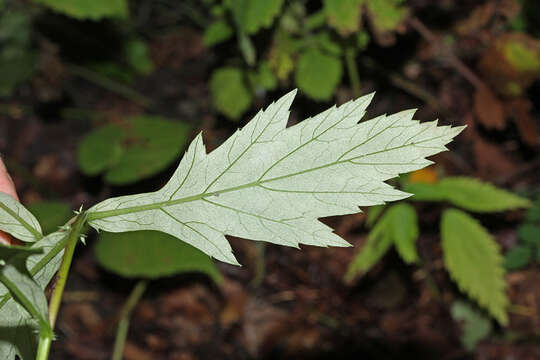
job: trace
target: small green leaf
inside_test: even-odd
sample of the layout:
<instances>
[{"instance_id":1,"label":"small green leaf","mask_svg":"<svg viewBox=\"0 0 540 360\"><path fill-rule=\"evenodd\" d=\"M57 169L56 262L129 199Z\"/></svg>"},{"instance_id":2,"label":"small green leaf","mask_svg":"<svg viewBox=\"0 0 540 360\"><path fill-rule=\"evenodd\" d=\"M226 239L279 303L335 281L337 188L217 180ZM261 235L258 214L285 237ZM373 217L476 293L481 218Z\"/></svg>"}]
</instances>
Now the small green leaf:
<instances>
[{"instance_id":1,"label":"small green leaf","mask_svg":"<svg viewBox=\"0 0 540 360\"><path fill-rule=\"evenodd\" d=\"M73 215L70 204L64 202L48 201L34 203L28 206L28 210L37 218L42 227L43 233L47 235L48 234L57 231L59 227L65 224Z\"/></svg>"},{"instance_id":2,"label":"small green leaf","mask_svg":"<svg viewBox=\"0 0 540 360\"><path fill-rule=\"evenodd\" d=\"M334 93L336 88L340 81L342 74L342 65L340 59L334 56L324 54L318 49L312 48L301 54L298 63L295 78L296 83L300 89L315 100L329 100Z\"/></svg>"},{"instance_id":3,"label":"small green leaf","mask_svg":"<svg viewBox=\"0 0 540 360\"><path fill-rule=\"evenodd\" d=\"M539 198L534 202L533 207L531 207L527 212L526 217L526 221L531 222L535 222L540 223L540 198Z\"/></svg>"},{"instance_id":4,"label":"small green leaf","mask_svg":"<svg viewBox=\"0 0 540 360\"><path fill-rule=\"evenodd\" d=\"M213 23L206 28L203 37L203 44L208 47L214 46L231 38L233 34L233 30L229 24L225 20L221 19Z\"/></svg>"},{"instance_id":5,"label":"small green leaf","mask_svg":"<svg viewBox=\"0 0 540 360\"><path fill-rule=\"evenodd\" d=\"M124 52L126 60L128 64L133 70L139 74L146 75L152 73L154 69L154 65L150 57L148 49L146 42L140 39L129 39L124 46Z\"/></svg>"},{"instance_id":6,"label":"small green leaf","mask_svg":"<svg viewBox=\"0 0 540 360\"><path fill-rule=\"evenodd\" d=\"M371 16L371 20L373 25L378 31L383 32L394 30L401 24L409 12L406 6L404 6L405 0L367 0L367 8Z\"/></svg>"},{"instance_id":7,"label":"small green leaf","mask_svg":"<svg viewBox=\"0 0 540 360\"><path fill-rule=\"evenodd\" d=\"M253 88L258 89L256 88L261 88L267 90L275 90L278 84L278 80L270 68L268 62L264 61L259 62L259 67L256 72L252 72L248 75Z\"/></svg>"},{"instance_id":8,"label":"small green leaf","mask_svg":"<svg viewBox=\"0 0 540 360\"><path fill-rule=\"evenodd\" d=\"M231 4L231 9L236 23L241 32L245 32L247 34L254 34L262 28L267 28L272 25L274 19L279 13L283 3L283 0L230 0Z\"/></svg>"},{"instance_id":9,"label":"small green leaf","mask_svg":"<svg viewBox=\"0 0 540 360\"><path fill-rule=\"evenodd\" d=\"M538 246L540 243L540 225L533 224L527 223L520 226L518 230L520 240L524 243L528 245L534 246Z\"/></svg>"},{"instance_id":10,"label":"small green leaf","mask_svg":"<svg viewBox=\"0 0 540 360\"><path fill-rule=\"evenodd\" d=\"M42 249L17 246L7 246L0 244L0 259L2 263L0 266L0 281L6 287L13 298L39 323L42 330L47 330L52 333L49 323L48 314L48 304L43 290L33 278L26 266L28 256L43 253Z\"/></svg>"},{"instance_id":11,"label":"small green leaf","mask_svg":"<svg viewBox=\"0 0 540 360\"><path fill-rule=\"evenodd\" d=\"M530 206L531 202L527 199L496 187L488 183L485 183L473 178L461 177L448 177L435 184L421 183L410 183L405 186L403 190L415 194L410 200L421 201L447 201L457 206L471 211L483 213L486 212L496 212L521 208Z\"/></svg>"},{"instance_id":12,"label":"small green leaf","mask_svg":"<svg viewBox=\"0 0 540 360\"><path fill-rule=\"evenodd\" d=\"M365 0L323 0L323 7L327 17L329 25L338 31L341 35L345 36L356 32L360 29L361 21L361 15L362 5Z\"/></svg>"},{"instance_id":13,"label":"small green leaf","mask_svg":"<svg viewBox=\"0 0 540 360\"><path fill-rule=\"evenodd\" d=\"M462 327L461 340L466 350L473 351L478 343L489 336L492 330L492 325L490 319L483 314L468 303L461 301L455 301L451 306L451 312L452 318L456 321L463 322Z\"/></svg>"},{"instance_id":14,"label":"small green leaf","mask_svg":"<svg viewBox=\"0 0 540 360\"><path fill-rule=\"evenodd\" d=\"M346 276L346 281L351 281L356 277L364 274L369 271L374 264L383 256L393 243L402 259L409 264L419 262L419 257L416 248L416 241L419 233L415 209L410 205L406 203L399 203L388 208L381 217L369 234L366 243L359 253L351 263ZM370 207L370 213L373 208L377 214L385 207L381 205Z\"/></svg>"},{"instance_id":15,"label":"small green leaf","mask_svg":"<svg viewBox=\"0 0 540 360\"><path fill-rule=\"evenodd\" d=\"M0 192L0 230L5 231L21 241L30 242L35 242L43 237L41 228L39 223L32 213L27 210L22 204L11 196L3 192Z\"/></svg>"},{"instance_id":16,"label":"small green leaf","mask_svg":"<svg viewBox=\"0 0 540 360\"><path fill-rule=\"evenodd\" d=\"M108 270L127 277L141 277L153 279L188 272L199 272L207 275L215 281L220 283L221 277L219 271L215 266L211 258L196 248L165 233L156 231L138 231L134 232L116 233L101 232L95 251L98 262Z\"/></svg>"},{"instance_id":17,"label":"small green leaf","mask_svg":"<svg viewBox=\"0 0 540 360\"><path fill-rule=\"evenodd\" d=\"M386 206L384 205L374 205L376 206L371 206L368 211L366 217L366 223L367 227L371 228L384 210L385 210Z\"/></svg>"},{"instance_id":18,"label":"small green leaf","mask_svg":"<svg viewBox=\"0 0 540 360\"><path fill-rule=\"evenodd\" d=\"M529 263L531 259L532 255L532 251L531 247L522 245L520 246L516 246L509 250L505 255L505 268L511 271L521 269L526 267Z\"/></svg>"},{"instance_id":19,"label":"small green leaf","mask_svg":"<svg viewBox=\"0 0 540 360\"><path fill-rule=\"evenodd\" d=\"M110 17L127 18L128 14L128 4L127 0L56 0L33 0L36 2L51 8L53 10L66 15L72 17L82 20L85 19L98 20L104 17Z\"/></svg>"},{"instance_id":20,"label":"small green leaf","mask_svg":"<svg viewBox=\"0 0 540 360\"><path fill-rule=\"evenodd\" d=\"M252 96L251 92L246 85L243 72L240 69L231 67L226 67L215 70L211 76L210 85L210 89L214 100L214 104L217 110L233 120L238 120L242 114L248 110L252 102Z\"/></svg>"},{"instance_id":21,"label":"small green leaf","mask_svg":"<svg viewBox=\"0 0 540 360\"><path fill-rule=\"evenodd\" d=\"M392 217L386 212L377 223L370 232L365 243L358 253L349 265L345 278L345 282L351 282L356 278L361 276L368 272L386 253L390 248L393 243L392 232L391 227Z\"/></svg>"},{"instance_id":22,"label":"small green leaf","mask_svg":"<svg viewBox=\"0 0 540 360\"><path fill-rule=\"evenodd\" d=\"M79 145L78 154L79 165L83 173L90 176L105 172L105 180L111 184L120 185L132 183L151 176L165 169L180 153L187 139L190 128L187 124L175 122L156 116L141 115L127 118L120 123L111 123L96 129L85 137Z\"/></svg>"},{"instance_id":23,"label":"small green leaf","mask_svg":"<svg viewBox=\"0 0 540 360\"><path fill-rule=\"evenodd\" d=\"M392 225L392 236L396 249L403 260L404 261L409 264L417 263L419 259L416 246L416 241L419 235L418 222L415 208L406 203L400 203L393 206L388 210L389 214L392 218L391 227Z\"/></svg>"},{"instance_id":24,"label":"small green leaf","mask_svg":"<svg viewBox=\"0 0 540 360\"><path fill-rule=\"evenodd\" d=\"M475 300L484 308L502 325L506 325L508 321L506 310L508 303L505 286L503 259L498 245L488 232L473 218L461 211L454 209L450 209L443 212L441 225L442 239L442 245L445 265L452 278L456 281L461 290L465 292Z\"/></svg>"},{"instance_id":25,"label":"small green leaf","mask_svg":"<svg viewBox=\"0 0 540 360\"><path fill-rule=\"evenodd\" d=\"M325 52L331 55L338 56L339 56L343 53L341 46L331 38L330 34L328 31L324 31L316 36L317 42L320 49Z\"/></svg>"},{"instance_id":26,"label":"small green leaf","mask_svg":"<svg viewBox=\"0 0 540 360\"><path fill-rule=\"evenodd\" d=\"M300 41L294 38L288 33L285 31L278 29L275 33L268 57L269 66L280 80L286 80L295 67L296 55L299 47Z\"/></svg>"}]
</instances>

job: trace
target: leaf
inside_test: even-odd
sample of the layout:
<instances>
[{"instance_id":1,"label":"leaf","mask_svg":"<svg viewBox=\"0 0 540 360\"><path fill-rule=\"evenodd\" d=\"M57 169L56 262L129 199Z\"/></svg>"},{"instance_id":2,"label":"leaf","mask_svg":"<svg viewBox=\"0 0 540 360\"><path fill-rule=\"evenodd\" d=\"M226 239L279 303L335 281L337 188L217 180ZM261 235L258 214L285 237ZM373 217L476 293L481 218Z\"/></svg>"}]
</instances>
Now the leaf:
<instances>
[{"instance_id":1,"label":"leaf","mask_svg":"<svg viewBox=\"0 0 540 360\"><path fill-rule=\"evenodd\" d=\"M101 266L117 274L128 277L141 277L154 279L161 277L190 272L199 272L205 274L218 283L221 281L221 275L210 258L199 250L186 243L179 241L173 236L157 231L138 231L134 232L116 233L101 232L95 249L96 257Z\"/></svg>"},{"instance_id":2,"label":"leaf","mask_svg":"<svg viewBox=\"0 0 540 360\"><path fill-rule=\"evenodd\" d=\"M525 268L529 263L533 254L531 247L527 246L520 245L514 247L507 252L505 256L505 261L504 265L506 269L511 271Z\"/></svg>"},{"instance_id":3,"label":"leaf","mask_svg":"<svg viewBox=\"0 0 540 360\"><path fill-rule=\"evenodd\" d=\"M300 42L292 37L289 33L278 29L275 33L268 57L269 66L280 80L286 80L295 67L295 58Z\"/></svg>"},{"instance_id":4,"label":"leaf","mask_svg":"<svg viewBox=\"0 0 540 360\"><path fill-rule=\"evenodd\" d=\"M366 225L371 228L384 210L386 209L385 205L375 205L371 207L370 207L367 213L366 218Z\"/></svg>"},{"instance_id":5,"label":"leaf","mask_svg":"<svg viewBox=\"0 0 540 360\"><path fill-rule=\"evenodd\" d=\"M518 229L519 237L521 241L527 245L536 246L540 245L540 225L528 223L521 225Z\"/></svg>"},{"instance_id":6,"label":"leaf","mask_svg":"<svg viewBox=\"0 0 540 360\"><path fill-rule=\"evenodd\" d=\"M474 102L474 111L479 122L487 128L492 129L503 130L506 125L506 121L505 110L503 104L487 86L482 86L475 89Z\"/></svg>"},{"instance_id":7,"label":"leaf","mask_svg":"<svg viewBox=\"0 0 540 360\"><path fill-rule=\"evenodd\" d=\"M393 242L392 235L392 231L387 230L391 227L392 218L387 212L383 215L370 232L364 245L349 265L345 277L345 281L350 283L358 277L362 276L370 270L386 253L390 248Z\"/></svg>"},{"instance_id":8,"label":"leaf","mask_svg":"<svg viewBox=\"0 0 540 360\"><path fill-rule=\"evenodd\" d=\"M408 264L418 263L419 259L416 247L416 241L419 235L418 222L415 208L406 203L400 203L393 206L388 210L389 214L392 218L391 226L393 231L392 236L396 249L403 260Z\"/></svg>"},{"instance_id":9,"label":"leaf","mask_svg":"<svg viewBox=\"0 0 540 360\"><path fill-rule=\"evenodd\" d=\"M40 225L36 218L18 201L16 200L10 195L0 191L0 230L5 231L21 241L30 242L35 242L43 237Z\"/></svg>"},{"instance_id":10,"label":"leaf","mask_svg":"<svg viewBox=\"0 0 540 360\"><path fill-rule=\"evenodd\" d=\"M186 141L190 129L188 125L171 121L157 116L142 115L126 118L121 122L108 124L98 128L86 136L79 145L78 154L79 166L84 174L93 176L105 171L105 179L109 184L120 185L132 183L151 176L165 169L178 156Z\"/></svg>"},{"instance_id":11,"label":"leaf","mask_svg":"<svg viewBox=\"0 0 540 360\"><path fill-rule=\"evenodd\" d=\"M346 36L356 32L360 29L361 21L362 5L365 0L323 0L323 7L328 19L328 24L332 27L336 29L339 34Z\"/></svg>"},{"instance_id":12,"label":"leaf","mask_svg":"<svg viewBox=\"0 0 540 360\"><path fill-rule=\"evenodd\" d=\"M33 203L28 206L28 210L37 218L42 227L43 233L48 234L57 231L59 227L66 223L73 215L70 204L64 202L48 201Z\"/></svg>"},{"instance_id":13,"label":"leaf","mask_svg":"<svg viewBox=\"0 0 540 360\"><path fill-rule=\"evenodd\" d=\"M533 204L533 205L527 212L526 217L526 221L531 222L535 222L540 223L540 198L538 198Z\"/></svg>"},{"instance_id":14,"label":"leaf","mask_svg":"<svg viewBox=\"0 0 540 360\"><path fill-rule=\"evenodd\" d=\"M128 14L128 5L127 0L94 0L90 1L86 0L33 0L36 2L51 8L53 10L71 17L83 20L85 19L98 20L104 17L110 17L127 18Z\"/></svg>"},{"instance_id":15,"label":"leaf","mask_svg":"<svg viewBox=\"0 0 540 360\"><path fill-rule=\"evenodd\" d=\"M286 129L290 105L296 92L292 91L256 115L243 129L237 131L221 146L209 154L205 151L201 134L194 139L171 180L159 191L113 198L104 201L88 209L88 221L93 228L113 232L156 230L171 234L221 261L237 264L224 234L296 247L300 244L323 246L350 246L347 242L333 233L332 229L318 221L319 217L359 213L359 206L370 206L401 199L408 196L383 182L401 173L413 171L431 164L425 158L446 149L445 145L464 128L437 125L436 121L421 124L412 119L414 111L409 110L359 123L373 95L368 95L329 110Z\"/></svg>"},{"instance_id":16,"label":"leaf","mask_svg":"<svg viewBox=\"0 0 540 360\"><path fill-rule=\"evenodd\" d=\"M5 287L0 284L0 359L14 359L16 355L27 360L35 358L35 350L37 349L38 333L39 330L36 323L32 318L18 303L13 300ZM66 232L62 231L58 231L47 236L32 245L32 248L42 249L43 253L30 256L27 260L26 265L34 279L40 285L41 289L45 288L59 268L62 259L63 251L67 237Z\"/></svg>"},{"instance_id":17,"label":"leaf","mask_svg":"<svg viewBox=\"0 0 540 360\"><path fill-rule=\"evenodd\" d=\"M446 201L465 209L476 212L484 213L511 210L531 206L530 200L516 195L496 187L488 183L485 183L473 178L461 177L448 177L435 184L417 183L405 185L404 190L415 194L410 200L421 201Z\"/></svg>"},{"instance_id":18,"label":"leaf","mask_svg":"<svg viewBox=\"0 0 540 360\"><path fill-rule=\"evenodd\" d=\"M278 81L276 77L270 68L268 62L264 61L260 61L258 71L254 71L249 74L249 79L252 87L256 89L275 90L278 85Z\"/></svg>"},{"instance_id":19,"label":"leaf","mask_svg":"<svg viewBox=\"0 0 540 360\"><path fill-rule=\"evenodd\" d=\"M231 0L231 9L236 23L241 32L244 32L248 34L254 34L262 28L267 28L272 25L274 19L279 13L283 3L283 0Z\"/></svg>"},{"instance_id":20,"label":"leaf","mask_svg":"<svg viewBox=\"0 0 540 360\"><path fill-rule=\"evenodd\" d=\"M19 246L8 246L0 244L0 281L8 290L12 297L21 306L40 324L40 328L47 329L52 333L49 323L47 301L44 293L37 282L33 278L26 266L27 258L32 255L42 253L42 250L38 248L30 248Z\"/></svg>"},{"instance_id":21,"label":"leaf","mask_svg":"<svg viewBox=\"0 0 540 360\"><path fill-rule=\"evenodd\" d=\"M377 31L382 32L395 30L398 26L405 18L408 12L407 8L404 6L405 0L367 0L367 8L371 17L372 22Z\"/></svg>"},{"instance_id":22,"label":"leaf","mask_svg":"<svg viewBox=\"0 0 540 360\"><path fill-rule=\"evenodd\" d=\"M135 38L127 41L124 47L124 55L129 66L139 74L148 75L154 71L154 65L150 56L148 48L146 42L140 39Z\"/></svg>"},{"instance_id":23,"label":"leaf","mask_svg":"<svg viewBox=\"0 0 540 360\"><path fill-rule=\"evenodd\" d=\"M492 325L490 319L485 316L479 311L477 310L468 303L461 301L455 301L451 306L451 314L453 319L457 321L463 322L461 340L466 350L471 351L475 349L477 343L488 337L492 330Z\"/></svg>"},{"instance_id":24,"label":"leaf","mask_svg":"<svg viewBox=\"0 0 540 360\"><path fill-rule=\"evenodd\" d=\"M355 278L364 274L370 270L384 255L393 243L403 260L409 264L418 262L419 258L416 248L416 241L418 237L418 228L416 212L412 206L406 203L399 203L388 208L369 234L365 245L349 266L345 280L349 282ZM381 206L373 206L370 210L379 208Z\"/></svg>"},{"instance_id":25,"label":"leaf","mask_svg":"<svg viewBox=\"0 0 540 360\"><path fill-rule=\"evenodd\" d=\"M225 41L232 37L233 33L233 30L225 20L221 19L209 25L205 30L203 37L203 43L206 47L210 47L216 45Z\"/></svg>"},{"instance_id":26,"label":"leaf","mask_svg":"<svg viewBox=\"0 0 540 360\"><path fill-rule=\"evenodd\" d=\"M505 286L503 259L498 245L488 232L474 219L464 212L454 209L450 209L443 212L441 225L442 239L442 245L445 265L452 278L456 281L460 289L465 292L472 298L477 301L480 306L484 308L502 325L506 325L508 321L506 310L508 303Z\"/></svg>"},{"instance_id":27,"label":"leaf","mask_svg":"<svg viewBox=\"0 0 540 360\"><path fill-rule=\"evenodd\" d=\"M210 88L214 102L215 107L222 113L233 120L238 120L241 115L250 107L252 100L252 96L251 92L246 85L243 73L240 69L231 67L224 67L214 71L210 80Z\"/></svg>"},{"instance_id":28,"label":"leaf","mask_svg":"<svg viewBox=\"0 0 540 360\"><path fill-rule=\"evenodd\" d=\"M295 76L295 80L298 87L302 90L309 96L316 100L329 100L332 96L336 88L340 81L342 74L342 65L340 59L334 56L324 54L318 49L312 48L300 55Z\"/></svg>"}]
</instances>

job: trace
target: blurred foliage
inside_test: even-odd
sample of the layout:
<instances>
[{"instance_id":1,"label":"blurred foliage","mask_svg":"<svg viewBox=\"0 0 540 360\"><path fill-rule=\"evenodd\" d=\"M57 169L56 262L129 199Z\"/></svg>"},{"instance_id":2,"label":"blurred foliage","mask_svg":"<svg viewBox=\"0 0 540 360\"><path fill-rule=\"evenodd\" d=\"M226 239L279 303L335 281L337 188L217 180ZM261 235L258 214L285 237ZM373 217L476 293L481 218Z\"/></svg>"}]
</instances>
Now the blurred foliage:
<instances>
[{"instance_id":1,"label":"blurred foliage","mask_svg":"<svg viewBox=\"0 0 540 360\"><path fill-rule=\"evenodd\" d=\"M46 235L56 231L70 219L74 214L71 209L71 207L68 203L57 201L42 201L33 203L28 206L28 210L37 218L42 228L43 234Z\"/></svg>"},{"instance_id":2,"label":"blurred foliage","mask_svg":"<svg viewBox=\"0 0 540 360\"><path fill-rule=\"evenodd\" d=\"M478 343L489 336L492 330L492 325L490 319L487 317L480 311L472 306L472 304L462 301L455 301L451 306L451 312L452 318L462 324L461 340L465 349L469 351L473 351Z\"/></svg>"},{"instance_id":3,"label":"blurred foliage","mask_svg":"<svg viewBox=\"0 0 540 360\"><path fill-rule=\"evenodd\" d=\"M96 257L100 265L112 272L127 277L135 277L152 279L190 272L196 272L205 274L218 283L221 282L221 274L210 257L192 246L168 234L157 231L138 231L134 232L115 233L101 232L95 248Z\"/></svg>"},{"instance_id":4,"label":"blurred foliage","mask_svg":"<svg viewBox=\"0 0 540 360\"><path fill-rule=\"evenodd\" d=\"M521 269L527 267L532 261L536 260L537 263L540 263L540 197L534 203L533 207L530 208L527 213L525 222L518 228L518 243L505 254L505 267L511 271Z\"/></svg>"},{"instance_id":5,"label":"blurred foliage","mask_svg":"<svg viewBox=\"0 0 540 360\"><path fill-rule=\"evenodd\" d=\"M342 81L345 65L351 82L355 84L360 84L355 57L367 47L370 38L363 23L363 19L369 20L372 30L381 44L388 45L393 42L393 34L405 19L409 11L402 0L349 0L323 1L322 6L316 10L307 6L306 1L296 0L285 3L281 0L248 0L214 1L205 1L215 18L205 31L204 42L205 46L216 46L230 39L235 34L238 48L238 55L229 59L224 59L224 63L238 63L239 58L243 59L244 66L235 66L234 74L228 65L215 70L211 77L211 90L217 110L235 121L250 108L253 98L250 94L273 90L278 84L286 88L296 86L300 88L304 94L317 101L329 101ZM268 63L268 69L279 82L272 81L272 87L262 81L245 81L261 63ZM252 41L253 36L262 37L271 37L272 41L263 48L255 47ZM225 74L233 80L233 86L224 80ZM240 98L240 105L225 98ZM224 96L223 92L233 92Z\"/></svg>"},{"instance_id":6,"label":"blurred foliage","mask_svg":"<svg viewBox=\"0 0 540 360\"><path fill-rule=\"evenodd\" d=\"M32 0L50 8L53 10L71 17L83 20L84 19L98 20L104 17L111 17L126 18L128 15L128 0L57 0Z\"/></svg>"},{"instance_id":7,"label":"blurred foliage","mask_svg":"<svg viewBox=\"0 0 540 360\"><path fill-rule=\"evenodd\" d=\"M446 268L457 285L504 326L507 322L506 308L508 303L505 290L503 259L497 242L480 223L465 212L455 209L448 209L443 212L441 220L441 237L444 259ZM403 190L414 194L409 200L416 201L429 201L446 202L470 211L480 213L505 211L531 206L531 202L527 199L472 178L458 177L448 177L438 181L438 177L433 169L428 168L411 174L407 177L403 177ZM399 254L406 263L421 264L415 244L419 232L415 210L411 205L402 203L387 207L374 207L369 210L367 220L368 226L373 226L364 245L356 257L350 264L346 277L346 281L351 281L369 271L390 248L393 241Z\"/></svg>"},{"instance_id":8,"label":"blurred foliage","mask_svg":"<svg viewBox=\"0 0 540 360\"><path fill-rule=\"evenodd\" d=\"M350 265L346 277L346 281L352 281L355 277L360 276L366 272L381 259L393 244L404 261L409 264L419 262L419 258L415 244L419 234L417 216L413 207L406 203L400 203L395 205L389 206L370 232L364 245L362 250ZM382 207L370 209L369 213L377 213Z\"/></svg>"},{"instance_id":9,"label":"blurred foliage","mask_svg":"<svg viewBox=\"0 0 540 360\"><path fill-rule=\"evenodd\" d=\"M408 182L404 187L404 191L414 194L411 200L418 201L444 201L454 205L473 212L484 213L497 212L517 208L530 206L531 202L527 199L497 188L491 184L485 183L473 178L459 177L447 177L436 183L431 184L427 183L412 183Z\"/></svg>"},{"instance_id":10,"label":"blurred foliage","mask_svg":"<svg viewBox=\"0 0 540 360\"><path fill-rule=\"evenodd\" d=\"M0 12L0 97L9 96L18 85L32 76L34 71L36 60L36 56L35 52L31 47L31 37L30 16L22 11L7 9Z\"/></svg>"},{"instance_id":11,"label":"blurred foliage","mask_svg":"<svg viewBox=\"0 0 540 360\"><path fill-rule=\"evenodd\" d=\"M151 176L163 170L179 157L180 153L188 139L190 129L188 125L168 120L160 117L147 115L139 115L126 118L97 128L86 136L80 143L78 151L78 161L82 172L90 177L105 172L104 180L111 184L120 185L132 183Z\"/></svg>"}]
</instances>

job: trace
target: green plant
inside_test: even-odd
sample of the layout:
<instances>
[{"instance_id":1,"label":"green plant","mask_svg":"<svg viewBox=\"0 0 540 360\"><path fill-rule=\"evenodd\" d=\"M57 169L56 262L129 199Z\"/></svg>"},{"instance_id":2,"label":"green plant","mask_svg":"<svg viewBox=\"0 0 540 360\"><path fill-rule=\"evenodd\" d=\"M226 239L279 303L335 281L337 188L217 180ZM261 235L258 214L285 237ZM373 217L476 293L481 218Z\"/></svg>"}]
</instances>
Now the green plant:
<instances>
[{"instance_id":1,"label":"green plant","mask_svg":"<svg viewBox=\"0 0 540 360\"><path fill-rule=\"evenodd\" d=\"M17 355L24 359L32 358L37 345L37 359L42 360L48 357L52 334L75 248L89 226L97 230L118 233L131 231L152 230L166 233L221 261L238 265L224 234L296 247L302 244L321 246L349 246L348 242L333 233L332 229L318 221L319 217L357 213L359 205L366 206L402 199L409 194L395 189L383 182L402 173L423 168L431 162L424 158L446 149L445 145L461 132L464 127L437 126L437 122L421 123L412 119L414 110L360 122L373 95L368 95L327 111L286 129L289 108L295 95L293 91L257 114L243 129L239 130L217 149L207 155L200 134L194 139L169 182L158 191L107 199L86 210L80 209L75 216L56 232L43 236L40 224L30 212L7 194L0 193L0 229L29 244L22 247L2 245L0 277L5 288L0 289L2 296L0 325L7 341L0 343L0 353L4 359L12 359ZM58 279L47 309L43 290L58 269ZM144 289L144 282L136 291L130 304L136 301ZM33 335L39 329L39 339Z\"/></svg>"},{"instance_id":2,"label":"green plant","mask_svg":"<svg viewBox=\"0 0 540 360\"><path fill-rule=\"evenodd\" d=\"M509 250L505 255L505 268L511 271L521 269L529 265L532 260L536 258L536 262L540 262L540 199L537 199L533 206L528 210L525 221L518 229L518 236L519 240L517 245Z\"/></svg>"},{"instance_id":3,"label":"green plant","mask_svg":"<svg viewBox=\"0 0 540 360\"><path fill-rule=\"evenodd\" d=\"M508 304L505 287L503 260L498 244L482 225L475 219L461 210L451 208L443 211L441 219L441 233L442 247L446 269L458 286L500 323L505 325L507 321L506 309ZM368 217L368 224L373 224L378 219L368 236L365 245L349 266L346 280L351 281L367 272L386 252L393 244L405 263L421 265L421 260L416 250L415 243L418 237L418 222L414 208L405 202L388 207L380 217L381 209L376 209L375 213ZM446 202L469 211L480 213L489 213L531 206L529 200L471 178L459 177L448 177L436 183L412 183L405 181L403 190L412 193L411 201Z\"/></svg>"},{"instance_id":4,"label":"green plant","mask_svg":"<svg viewBox=\"0 0 540 360\"><path fill-rule=\"evenodd\" d=\"M323 1L321 7L303 0L286 1L280 0L231 0L219 1L207 0L214 21L206 28L203 41L206 46L215 46L228 40L235 36L240 59L235 58L227 59L224 67L216 69L211 77L211 90L217 110L233 120L237 119L250 108L254 94L273 90L280 84L286 87L292 82L308 96L317 101L329 101L341 82L345 67L354 95L358 97L361 89L356 56L366 48L372 36L382 45L387 45L393 41L393 34L406 18L409 11L402 0L335 0ZM272 41L268 47L257 50L250 39L263 33L270 34ZM368 35L367 20L372 35ZM227 101L227 98L236 98L235 102Z\"/></svg>"},{"instance_id":5,"label":"green plant","mask_svg":"<svg viewBox=\"0 0 540 360\"><path fill-rule=\"evenodd\" d=\"M185 144L190 130L188 125L168 120L157 116L141 115L126 118L99 127L87 134L80 144L78 150L78 161L82 172L86 175L92 176L105 173L104 180L111 184L118 185L129 184L153 175L161 171L177 158Z\"/></svg>"}]
</instances>

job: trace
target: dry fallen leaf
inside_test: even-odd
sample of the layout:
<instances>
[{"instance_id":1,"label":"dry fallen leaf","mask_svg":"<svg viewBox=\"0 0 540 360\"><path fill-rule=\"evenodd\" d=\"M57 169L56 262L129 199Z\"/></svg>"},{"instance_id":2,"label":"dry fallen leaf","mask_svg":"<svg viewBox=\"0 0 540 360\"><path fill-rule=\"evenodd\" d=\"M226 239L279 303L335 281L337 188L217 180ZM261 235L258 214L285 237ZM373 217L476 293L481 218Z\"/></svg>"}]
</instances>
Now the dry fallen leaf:
<instances>
[{"instance_id":1,"label":"dry fallen leaf","mask_svg":"<svg viewBox=\"0 0 540 360\"><path fill-rule=\"evenodd\" d=\"M505 117L503 105L492 92L489 88L483 86L476 89L474 103L474 107L475 113L479 121L486 127L492 129L494 128L500 130L504 128L505 124Z\"/></svg>"}]
</instances>

